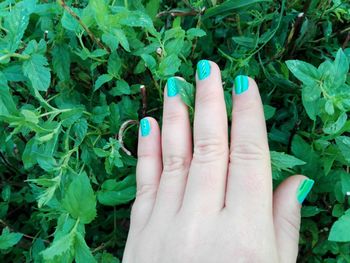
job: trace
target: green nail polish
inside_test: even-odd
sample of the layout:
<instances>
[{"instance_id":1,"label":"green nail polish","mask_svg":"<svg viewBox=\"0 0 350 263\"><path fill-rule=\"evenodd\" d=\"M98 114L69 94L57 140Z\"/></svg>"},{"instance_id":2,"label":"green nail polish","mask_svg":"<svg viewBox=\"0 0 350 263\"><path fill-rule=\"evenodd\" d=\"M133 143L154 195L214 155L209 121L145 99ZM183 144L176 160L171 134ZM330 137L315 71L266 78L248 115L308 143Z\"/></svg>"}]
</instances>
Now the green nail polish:
<instances>
[{"instance_id":1,"label":"green nail polish","mask_svg":"<svg viewBox=\"0 0 350 263\"><path fill-rule=\"evenodd\" d=\"M302 181L297 191L297 199L300 204L302 204L305 199L311 190L314 184L314 180L310 179L304 179L306 180Z\"/></svg>"},{"instance_id":2,"label":"green nail polish","mask_svg":"<svg viewBox=\"0 0 350 263\"><path fill-rule=\"evenodd\" d=\"M243 75L238 75L235 79L235 92L237 95L241 94L246 91L248 90L249 86L249 81L247 76Z\"/></svg>"},{"instance_id":3,"label":"green nail polish","mask_svg":"<svg viewBox=\"0 0 350 263\"><path fill-rule=\"evenodd\" d=\"M167 80L167 93L168 97L173 97L177 95L178 93L178 89L177 87L175 78L172 77Z\"/></svg>"},{"instance_id":4,"label":"green nail polish","mask_svg":"<svg viewBox=\"0 0 350 263\"><path fill-rule=\"evenodd\" d=\"M200 60L197 64L197 71L199 80L203 80L209 76L210 74L210 70L211 70L209 61L207 60Z\"/></svg>"},{"instance_id":5,"label":"green nail polish","mask_svg":"<svg viewBox=\"0 0 350 263\"><path fill-rule=\"evenodd\" d=\"M141 131L141 135L144 137L149 135L150 133L151 128L150 125L149 120L147 118L143 118L140 122Z\"/></svg>"}]
</instances>

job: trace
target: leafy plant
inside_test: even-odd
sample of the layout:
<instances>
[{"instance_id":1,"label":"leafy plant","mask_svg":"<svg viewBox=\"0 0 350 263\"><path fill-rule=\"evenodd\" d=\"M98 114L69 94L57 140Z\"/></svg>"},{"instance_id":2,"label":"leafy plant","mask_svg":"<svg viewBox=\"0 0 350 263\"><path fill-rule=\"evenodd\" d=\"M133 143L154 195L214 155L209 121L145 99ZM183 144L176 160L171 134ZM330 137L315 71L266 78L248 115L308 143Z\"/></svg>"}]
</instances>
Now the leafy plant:
<instances>
[{"instance_id":1,"label":"leafy plant","mask_svg":"<svg viewBox=\"0 0 350 263\"><path fill-rule=\"evenodd\" d=\"M0 173L1 182L0 224L3 229L0 238L0 262L120 262L127 236L131 204L136 192L135 173L138 118L151 115L161 121L163 88L168 77L176 75L184 79L179 82L181 98L189 106L192 117L194 109L194 85L195 64L202 58L211 59L220 65L224 82L225 98L230 120L232 107L231 90L235 76L243 73L254 77L259 83L268 129L274 185L294 173L305 174L316 181L313 191L302 209L302 223L299 262L350 262L350 208L349 204L350 182L350 121L347 116L350 109L349 85L350 39L350 3L341 0L281 1L186 0L182 1L127 0L40 1L35 0L3 0L0 4Z\"/></svg>"}]
</instances>

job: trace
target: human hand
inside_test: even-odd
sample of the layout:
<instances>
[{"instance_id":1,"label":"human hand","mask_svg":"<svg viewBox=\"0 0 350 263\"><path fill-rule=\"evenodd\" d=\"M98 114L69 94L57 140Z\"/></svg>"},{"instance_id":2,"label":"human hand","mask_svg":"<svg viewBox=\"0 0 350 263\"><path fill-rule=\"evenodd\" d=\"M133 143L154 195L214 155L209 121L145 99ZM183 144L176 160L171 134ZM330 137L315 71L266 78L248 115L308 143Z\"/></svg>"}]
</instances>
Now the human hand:
<instances>
[{"instance_id":1,"label":"human hand","mask_svg":"<svg viewBox=\"0 0 350 263\"><path fill-rule=\"evenodd\" d=\"M132 209L130 230L124 254L123 263L158 263L251 262L286 263L297 261L301 204L313 185L313 181L301 175L291 176L281 184L273 194L270 157L263 108L258 88L254 80L244 76L237 76L233 93L233 109L230 148L228 142L228 122L219 67L213 62L202 60L197 64L195 117L193 131L193 148L191 129L187 107L181 100L174 80L170 79L165 90L162 135L155 119L147 117L141 120L141 129L139 139L137 173L137 196Z\"/></svg>"}]
</instances>

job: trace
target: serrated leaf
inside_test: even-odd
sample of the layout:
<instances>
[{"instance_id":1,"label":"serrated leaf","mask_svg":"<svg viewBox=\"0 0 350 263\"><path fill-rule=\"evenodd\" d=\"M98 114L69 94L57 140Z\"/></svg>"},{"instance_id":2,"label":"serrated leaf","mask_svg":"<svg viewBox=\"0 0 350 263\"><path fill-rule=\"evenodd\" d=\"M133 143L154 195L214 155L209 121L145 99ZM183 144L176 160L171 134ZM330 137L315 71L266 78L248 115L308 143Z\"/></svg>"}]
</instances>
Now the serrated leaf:
<instances>
[{"instance_id":1,"label":"serrated leaf","mask_svg":"<svg viewBox=\"0 0 350 263\"><path fill-rule=\"evenodd\" d=\"M307 164L305 162L293 156L282 152L270 151L271 160L273 167L277 169L278 170L287 170L296 166Z\"/></svg>"},{"instance_id":2,"label":"serrated leaf","mask_svg":"<svg viewBox=\"0 0 350 263\"><path fill-rule=\"evenodd\" d=\"M65 44L57 44L59 45L55 45L52 51L52 59L53 69L55 73L56 73L60 80L65 81L69 80L70 78L70 67L71 61L70 57L69 46Z\"/></svg>"},{"instance_id":3,"label":"serrated leaf","mask_svg":"<svg viewBox=\"0 0 350 263\"><path fill-rule=\"evenodd\" d=\"M37 54L33 54L29 59L24 62L22 68L24 75L30 79L33 88L39 91L47 91L50 85L51 77L50 71L48 67L46 67L48 64L47 60L43 55Z\"/></svg>"},{"instance_id":4,"label":"serrated leaf","mask_svg":"<svg viewBox=\"0 0 350 263\"><path fill-rule=\"evenodd\" d=\"M181 64L181 60L174 54L172 54L163 59L159 65L159 71L158 69L159 75L160 75L164 77L174 75L178 70Z\"/></svg>"},{"instance_id":5,"label":"serrated leaf","mask_svg":"<svg viewBox=\"0 0 350 263\"><path fill-rule=\"evenodd\" d=\"M18 48L25 31L29 23L29 14L27 10L19 7L15 7L10 11L6 17L5 15L4 27L7 31L6 39L8 52L15 52Z\"/></svg>"},{"instance_id":6,"label":"serrated leaf","mask_svg":"<svg viewBox=\"0 0 350 263\"><path fill-rule=\"evenodd\" d=\"M184 80L177 78L175 78L176 86L178 87L181 98L184 103L189 107L193 109L194 108L195 94L195 90L193 85L189 83Z\"/></svg>"},{"instance_id":7,"label":"serrated leaf","mask_svg":"<svg viewBox=\"0 0 350 263\"><path fill-rule=\"evenodd\" d=\"M75 262L78 263L92 263L97 262L93 256L90 250L85 241L84 237L78 232L76 233L75 242Z\"/></svg>"},{"instance_id":8,"label":"serrated leaf","mask_svg":"<svg viewBox=\"0 0 350 263\"><path fill-rule=\"evenodd\" d=\"M22 238L23 234L19 233L10 233L9 229L7 227L2 230L2 234L0 236L0 249L3 250L8 249L12 247L17 244L20 240Z\"/></svg>"},{"instance_id":9,"label":"serrated leaf","mask_svg":"<svg viewBox=\"0 0 350 263\"><path fill-rule=\"evenodd\" d=\"M1 93L0 100L0 116L3 115L3 116L16 115L17 111L16 106L14 102L11 94L9 90L9 88L7 84L7 81L4 75L0 72L0 95Z\"/></svg>"},{"instance_id":10,"label":"serrated leaf","mask_svg":"<svg viewBox=\"0 0 350 263\"><path fill-rule=\"evenodd\" d=\"M87 224L91 222L96 216L96 198L88 177L84 171L81 175L76 175L66 191L64 197L62 201L62 206L74 219L79 219L81 223ZM81 202L83 197L85 201Z\"/></svg>"},{"instance_id":11,"label":"serrated leaf","mask_svg":"<svg viewBox=\"0 0 350 263\"><path fill-rule=\"evenodd\" d=\"M54 241L50 247L41 252L41 254L45 262L64 262L64 258L68 262L72 260L75 252L74 249L74 244L76 232L75 231L71 231L71 232L64 236L63 236L57 240Z\"/></svg>"}]
</instances>

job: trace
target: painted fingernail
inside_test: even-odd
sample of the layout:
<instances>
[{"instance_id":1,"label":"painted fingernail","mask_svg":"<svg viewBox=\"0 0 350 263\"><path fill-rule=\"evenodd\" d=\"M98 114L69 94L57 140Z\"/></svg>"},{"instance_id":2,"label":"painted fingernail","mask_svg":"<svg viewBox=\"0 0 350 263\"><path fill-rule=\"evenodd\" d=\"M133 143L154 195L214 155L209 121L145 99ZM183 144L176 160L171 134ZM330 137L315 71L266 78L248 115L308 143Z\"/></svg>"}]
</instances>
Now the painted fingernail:
<instances>
[{"instance_id":1,"label":"painted fingernail","mask_svg":"<svg viewBox=\"0 0 350 263\"><path fill-rule=\"evenodd\" d=\"M178 89L176 83L176 81L174 77L172 77L167 80L167 93L168 97L173 97L177 95L178 93Z\"/></svg>"},{"instance_id":2,"label":"painted fingernail","mask_svg":"<svg viewBox=\"0 0 350 263\"><path fill-rule=\"evenodd\" d=\"M210 64L208 60L200 60L197 64L197 72L199 80L203 80L209 76L210 75L210 71L211 69Z\"/></svg>"},{"instance_id":3,"label":"painted fingernail","mask_svg":"<svg viewBox=\"0 0 350 263\"><path fill-rule=\"evenodd\" d=\"M249 81L247 76L243 75L238 75L235 79L235 92L237 95L241 94L247 90L248 90L249 86Z\"/></svg>"},{"instance_id":4,"label":"painted fingernail","mask_svg":"<svg viewBox=\"0 0 350 263\"><path fill-rule=\"evenodd\" d=\"M149 135L151 130L150 123L148 119L146 118L142 118L144 119L141 119L140 123L141 131L141 135L144 137Z\"/></svg>"},{"instance_id":5,"label":"painted fingernail","mask_svg":"<svg viewBox=\"0 0 350 263\"><path fill-rule=\"evenodd\" d=\"M302 204L305 199L311 190L314 184L314 180L310 179L304 179L306 180L302 181L298 188L297 193L297 199L300 204Z\"/></svg>"}]
</instances>

